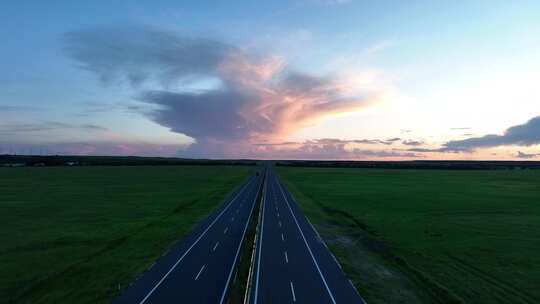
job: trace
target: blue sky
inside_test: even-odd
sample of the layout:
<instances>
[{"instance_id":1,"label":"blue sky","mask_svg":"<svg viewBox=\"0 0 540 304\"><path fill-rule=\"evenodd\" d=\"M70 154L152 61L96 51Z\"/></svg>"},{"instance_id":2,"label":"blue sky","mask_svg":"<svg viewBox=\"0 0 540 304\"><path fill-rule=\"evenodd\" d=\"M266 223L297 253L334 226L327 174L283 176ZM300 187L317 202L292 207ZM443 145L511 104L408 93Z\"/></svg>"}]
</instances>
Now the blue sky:
<instances>
[{"instance_id":1,"label":"blue sky","mask_svg":"<svg viewBox=\"0 0 540 304\"><path fill-rule=\"evenodd\" d=\"M5 72L0 75L0 150L24 152L44 150L59 153L101 154L178 155L196 157L214 157L398 159L429 158L488 159L536 158L539 152L540 132L530 120L540 115L540 93L535 81L540 73L540 4L536 1L315 1L156 1L141 3L133 1L94 1L86 3L62 1L22 1L5 4L0 14L0 65ZM153 54L164 54L183 43L199 43L203 39L211 41L209 48L226 46L218 56L219 62L189 74L177 72L199 63L173 59L174 77L163 58L152 58ZM108 61L120 75L112 81L99 81L104 74L94 69L113 57L106 39L97 46L86 39L89 34L115 40L111 44L126 43L125 56L131 60L123 65ZM501 140L476 146L470 143L487 142L486 135L505 136L509 128L521 125L527 130L526 140ZM202 107L209 99L244 101L227 107ZM135 86L125 81L136 68L137 75L151 75ZM145 32L171 34L164 43L145 36ZM70 53L70 43L74 43L80 52L94 54L91 58ZM361 140L383 140L401 138L389 144L366 143ZM212 123L231 134L218 134L211 129ZM212 59L185 53L191 61ZM229 114L222 120L213 112L218 109ZM213 121L197 121L190 112ZM136 49L144 38L144 51ZM256 72L257 81L246 84L253 76ZM412 147L403 142L422 143ZM275 109L287 109L278 115ZM162 82L167 72L167 84Z\"/></svg>"}]
</instances>

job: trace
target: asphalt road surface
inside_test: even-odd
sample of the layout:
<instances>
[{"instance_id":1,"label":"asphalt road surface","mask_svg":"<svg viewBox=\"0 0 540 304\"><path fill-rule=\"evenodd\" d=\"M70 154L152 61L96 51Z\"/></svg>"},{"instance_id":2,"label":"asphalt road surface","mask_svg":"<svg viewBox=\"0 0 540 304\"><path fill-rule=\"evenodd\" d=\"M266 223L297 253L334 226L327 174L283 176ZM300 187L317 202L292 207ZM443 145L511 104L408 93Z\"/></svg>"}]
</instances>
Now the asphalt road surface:
<instances>
[{"instance_id":1,"label":"asphalt road surface","mask_svg":"<svg viewBox=\"0 0 540 304\"><path fill-rule=\"evenodd\" d=\"M308 303L312 304L321 303L365 303L352 284L343 272L340 265L328 249L316 231L302 214L299 208L290 194L280 182L278 177L271 168L267 172L267 179L263 201L262 217L258 231L258 237L253 268L251 276L251 286L249 296L249 304L276 303Z\"/></svg>"},{"instance_id":2,"label":"asphalt road surface","mask_svg":"<svg viewBox=\"0 0 540 304\"><path fill-rule=\"evenodd\" d=\"M257 194L262 186L262 175L255 175L226 201L222 204L220 208L200 224L191 235L175 246L157 261L154 265L129 287L113 303L128 303L132 304L153 303L225 303L232 280L245 234L256 203Z\"/></svg>"}]
</instances>

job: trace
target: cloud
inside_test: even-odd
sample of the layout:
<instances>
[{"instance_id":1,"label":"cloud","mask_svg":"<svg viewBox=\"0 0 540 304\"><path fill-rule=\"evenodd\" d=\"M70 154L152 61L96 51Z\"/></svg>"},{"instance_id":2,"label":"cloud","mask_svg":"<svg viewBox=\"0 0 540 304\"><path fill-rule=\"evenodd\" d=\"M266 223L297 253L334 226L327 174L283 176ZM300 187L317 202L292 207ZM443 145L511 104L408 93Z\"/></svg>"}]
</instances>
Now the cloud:
<instances>
[{"instance_id":1,"label":"cloud","mask_svg":"<svg viewBox=\"0 0 540 304\"><path fill-rule=\"evenodd\" d=\"M105 114L118 113L116 114L134 116L139 118L152 112L156 108L146 103L137 101L134 97L132 100L125 100L116 102L81 102L77 110L73 115L78 118L81 118L90 122L93 119L101 117Z\"/></svg>"},{"instance_id":2,"label":"cloud","mask_svg":"<svg viewBox=\"0 0 540 304\"><path fill-rule=\"evenodd\" d=\"M313 140L312 142L316 143L320 143L329 142L334 143L355 144L359 144L380 145L391 145L397 141L401 140L401 138L392 138L384 140L378 139L356 139L352 140L332 139L323 139Z\"/></svg>"},{"instance_id":3,"label":"cloud","mask_svg":"<svg viewBox=\"0 0 540 304\"><path fill-rule=\"evenodd\" d=\"M36 144L30 144L7 142L0 141L0 154L24 154L59 155L99 155L122 156L128 155L139 156L173 156L177 155L178 151L186 148L185 145L168 145L140 142L109 142L105 141L91 142L59 142Z\"/></svg>"},{"instance_id":4,"label":"cloud","mask_svg":"<svg viewBox=\"0 0 540 304\"><path fill-rule=\"evenodd\" d=\"M333 144L331 145L337 144L341 144L345 145L350 144L356 144L379 145L391 145L395 142L401 140L401 138L393 138L385 140L377 139L352 139L350 140L334 138L323 138L321 139L315 139L307 140L304 142L296 142L292 141L269 143L257 143L254 145L263 146L287 146L303 144L303 143L308 144L316 145Z\"/></svg>"},{"instance_id":5,"label":"cloud","mask_svg":"<svg viewBox=\"0 0 540 304\"><path fill-rule=\"evenodd\" d=\"M230 91L224 91L218 90L198 94L190 93L176 93L164 91L157 91L145 92L140 99L150 103L161 106L161 109L151 113L150 117L160 124L170 128L174 132L182 133L197 139L210 138L217 138L225 140L244 138L248 135L248 121L239 112L239 108L247 102L246 96Z\"/></svg>"},{"instance_id":6,"label":"cloud","mask_svg":"<svg viewBox=\"0 0 540 304\"><path fill-rule=\"evenodd\" d=\"M0 105L0 112L12 112L31 111L42 111L43 109L39 107L32 106L28 106L8 105Z\"/></svg>"},{"instance_id":7,"label":"cloud","mask_svg":"<svg viewBox=\"0 0 540 304\"><path fill-rule=\"evenodd\" d=\"M81 125L52 121L45 121L47 122L23 123L18 123L0 124L0 134L26 133L27 132L43 132L55 130L66 129L77 129L89 131L105 131L109 129L103 127L92 124L79 124Z\"/></svg>"},{"instance_id":8,"label":"cloud","mask_svg":"<svg viewBox=\"0 0 540 304\"><path fill-rule=\"evenodd\" d=\"M357 140L353 140L350 142L361 144L366 144L377 145L381 144L385 145L389 145L393 144L393 141L388 141L377 139L359 139Z\"/></svg>"},{"instance_id":9,"label":"cloud","mask_svg":"<svg viewBox=\"0 0 540 304\"><path fill-rule=\"evenodd\" d=\"M104 127L92 124L83 124L79 126L80 128L88 130L102 131L106 131L109 129Z\"/></svg>"},{"instance_id":10,"label":"cloud","mask_svg":"<svg viewBox=\"0 0 540 304\"><path fill-rule=\"evenodd\" d=\"M540 153L527 153L519 151L514 155L514 156L518 158L525 159L530 159L535 158L540 156Z\"/></svg>"},{"instance_id":11,"label":"cloud","mask_svg":"<svg viewBox=\"0 0 540 304\"><path fill-rule=\"evenodd\" d=\"M135 87L149 80L156 80L165 85L183 79L207 74L215 69L225 55L231 52L234 48L230 45L209 39L181 37L171 32L145 27L134 27L132 28L101 28L69 32L65 34L65 49L69 56L77 61L80 67L96 74L103 84L110 84L116 81L126 81Z\"/></svg>"},{"instance_id":12,"label":"cloud","mask_svg":"<svg viewBox=\"0 0 540 304\"><path fill-rule=\"evenodd\" d=\"M359 140L344 140L332 138L324 138L322 139L315 139L298 142L262 143L254 145L246 145L239 150L245 152L239 156L246 158L253 157L267 159L309 159L313 160L317 159L338 160L373 159L412 159L424 157L420 154L409 151L405 151L381 149L367 149L358 147ZM191 146L183 156L191 157L192 153L199 155L208 151L193 151ZM226 149L230 146L226 145L218 148ZM230 151L225 150L227 155ZM233 152L238 153L238 151Z\"/></svg>"},{"instance_id":13,"label":"cloud","mask_svg":"<svg viewBox=\"0 0 540 304\"><path fill-rule=\"evenodd\" d=\"M419 146L424 144L424 142L422 141L408 140L404 140L401 142L403 145L412 146Z\"/></svg>"},{"instance_id":14,"label":"cloud","mask_svg":"<svg viewBox=\"0 0 540 304\"><path fill-rule=\"evenodd\" d=\"M462 140L456 140L447 142L442 149L452 151L471 151L480 148L486 148L511 145L524 146L530 146L540 144L540 116L531 119L524 124L515 126L509 128L501 135L491 134L480 137L475 137Z\"/></svg>"},{"instance_id":15,"label":"cloud","mask_svg":"<svg viewBox=\"0 0 540 304\"><path fill-rule=\"evenodd\" d=\"M405 149L405 151L423 153L441 153L450 152L452 151L448 151L443 148L420 148L416 147L418 148L411 148Z\"/></svg>"},{"instance_id":16,"label":"cloud","mask_svg":"<svg viewBox=\"0 0 540 304\"><path fill-rule=\"evenodd\" d=\"M375 54L379 52L394 46L394 42L393 42L389 40L385 40L371 46L364 51L366 55L367 54Z\"/></svg>"},{"instance_id":17,"label":"cloud","mask_svg":"<svg viewBox=\"0 0 540 304\"><path fill-rule=\"evenodd\" d=\"M392 150L378 148L374 149L370 148L368 149L360 146L367 144L372 145L374 141L381 141L379 140L365 140L361 139L353 140L346 140L334 138L324 138L320 139L314 139L301 142L284 142L272 144L260 144L261 149L258 151L259 155L269 155L273 158L287 159L332 159L339 160L370 159L374 158L381 159L412 159L424 157L423 155L412 151L401 151L397 149L390 149Z\"/></svg>"},{"instance_id":18,"label":"cloud","mask_svg":"<svg viewBox=\"0 0 540 304\"><path fill-rule=\"evenodd\" d=\"M387 93L385 89L357 82L353 79L337 75L313 75L300 72L288 66L283 57L257 53L216 40L184 37L175 33L140 27L129 29L98 29L66 33L66 51L83 69L95 73L104 84L128 83L137 91L137 100L156 108L152 111L142 113L155 122L171 130L194 138L196 143L190 148L191 152L205 153L219 157L244 149L255 152L253 143L282 141L295 131L314 124L330 116L361 110L384 99ZM201 86L197 89L185 89L189 83L203 83L209 79L217 79L219 85ZM390 144L395 140L377 141L377 143Z\"/></svg>"}]
</instances>

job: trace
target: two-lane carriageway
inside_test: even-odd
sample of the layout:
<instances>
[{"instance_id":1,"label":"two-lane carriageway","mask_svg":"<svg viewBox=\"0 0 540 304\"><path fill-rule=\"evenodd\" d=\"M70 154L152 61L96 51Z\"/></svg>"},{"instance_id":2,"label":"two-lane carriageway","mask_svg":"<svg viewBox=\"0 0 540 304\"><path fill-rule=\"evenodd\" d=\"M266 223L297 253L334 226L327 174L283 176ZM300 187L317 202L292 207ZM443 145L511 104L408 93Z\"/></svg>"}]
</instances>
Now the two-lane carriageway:
<instances>
[{"instance_id":1,"label":"two-lane carriageway","mask_svg":"<svg viewBox=\"0 0 540 304\"><path fill-rule=\"evenodd\" d=\"M166 303L226 303L230 286L233 280L241 249L249 223L252 218L262 184L262 175L254 175L235 193L221 205L221 207L205 220L187 237L176 245L162 257L154 265L129 287L113 303L147 304Z\"/></svg>"},{"instance_id":2,"label":"two-lane carriageway","mask_svg":"<svg viewBox=\"0 0 540 304\"><path fill-rule=\"evenodd\" d=\"M273 169L269 168L267 172L267 178L262 205L261 219L258 232L256 249L252 272L249 299L249 304L278 303L329 303L334 304L365 303L342 270L339 264L311 224L303 214L290 194L280 182Z\"/></svg>"}]
</instances>

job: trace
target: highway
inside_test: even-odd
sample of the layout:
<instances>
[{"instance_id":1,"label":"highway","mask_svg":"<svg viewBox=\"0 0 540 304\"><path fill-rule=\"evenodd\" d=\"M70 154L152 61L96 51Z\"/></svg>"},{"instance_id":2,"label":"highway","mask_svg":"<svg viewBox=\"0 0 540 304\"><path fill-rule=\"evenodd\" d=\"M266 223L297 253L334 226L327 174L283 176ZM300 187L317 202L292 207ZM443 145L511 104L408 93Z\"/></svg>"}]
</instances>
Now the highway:
<instances>
[{"instance_id":1,"label":"highway","mask_svg":"<svg viewBox=\"0 0 540 304\"><path fill-rule=\"evenodd\" d=\"M113 302L118 304L123 303L138 304L149 303L226 303L228 291L235 274L235 267L238 261L240 250L257 201L257 197L262 185L263 174L252 176L246 183L221 205L222 206L206 219L187 237L172 248Z\"/></svg>"},{"instance_id":2,"label":"highway","mask_svg":"<svg viewBox=\"0 0 540 304\"><path fill-rule=\"evenodd\" d=\"M258 231L256 248L251 276L251 285L249 291L249 304L276 303L330 303L334 304L355 303L365 303L352 284L345 275L337 261L328 249L326 245L301 211L291 195L280 182L273 169L269 168L267 172L267 180L264 186L264 194Z\"/></svg>"}]
</instances>

